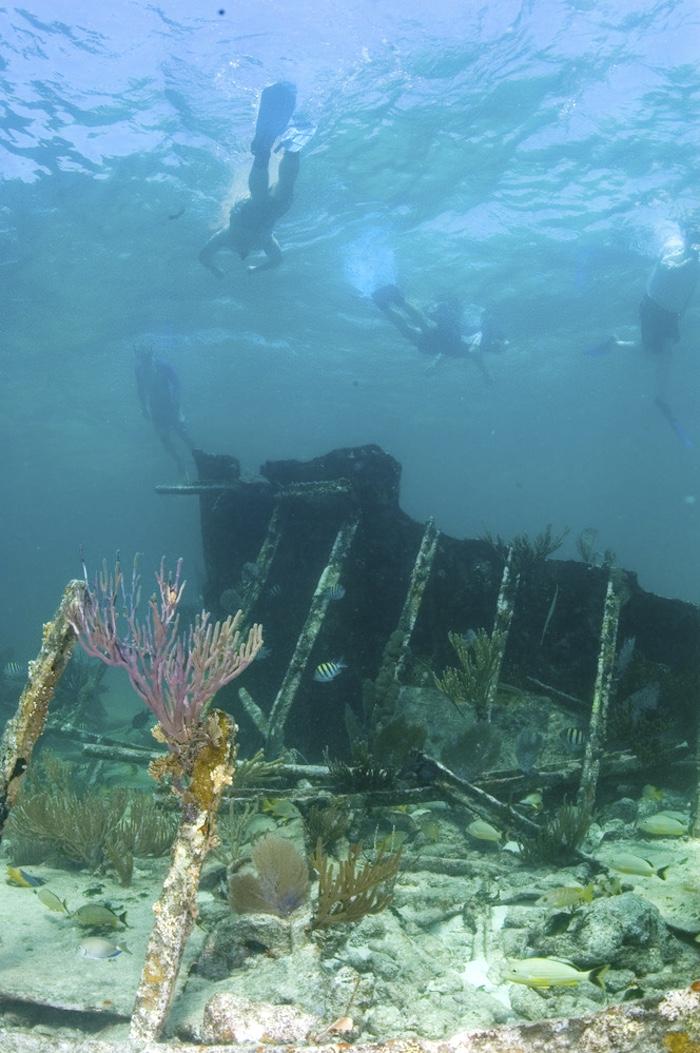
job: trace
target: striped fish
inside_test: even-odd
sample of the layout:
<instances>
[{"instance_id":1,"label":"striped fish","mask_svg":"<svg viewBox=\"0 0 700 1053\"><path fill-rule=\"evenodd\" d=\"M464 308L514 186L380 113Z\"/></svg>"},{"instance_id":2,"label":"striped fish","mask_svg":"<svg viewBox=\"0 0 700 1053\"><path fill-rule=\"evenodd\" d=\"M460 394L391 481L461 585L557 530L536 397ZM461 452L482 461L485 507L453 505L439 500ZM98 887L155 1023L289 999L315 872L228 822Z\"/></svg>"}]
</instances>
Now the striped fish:
<instances>
[{"instance_id":1,"label":"striped fish","mask_svg":"<svg viewBox=\"0 0 700 1053\"><path fill-rule=\"evenodd\" d=\"M338 583L327 588L327 593L330 600L335 601L342 600L346 594L346 590L344 586Z\"/></svg>"},{"instance_id":2,"label":"striped fish","mask_svg":"<svg viewBox=\"0 0 700 1053\"><path fill-rule=\"evenodd\" d=\"M28 664L21 664L15 661L10 661L3 667L3 674L9 679L17 680L26 678L28 674Z\"/></svg>"},{"instance_id":3,"label":"striped fish","mask_svg":"<svg viewBox=\"0 0 700 1053\"><path fill-rule=\"evenodd\" d=\"M320 663L316 668L314 674L314 680L321 683L327 683L333 681L347 666L343 659L338 659Z\"/></svg>"},{"instance_id":4,"label":"striped fish","mask_svg":"<svg viewBox=\"0 0 700 1053\"><path fill-rule=\"evenodd\" d=\"M585 745L586 739L586 732L582 728L575 726L570 726L562 730L561 736L567 748L573 752L580 749Z\"/></svg>"}]
</instances>

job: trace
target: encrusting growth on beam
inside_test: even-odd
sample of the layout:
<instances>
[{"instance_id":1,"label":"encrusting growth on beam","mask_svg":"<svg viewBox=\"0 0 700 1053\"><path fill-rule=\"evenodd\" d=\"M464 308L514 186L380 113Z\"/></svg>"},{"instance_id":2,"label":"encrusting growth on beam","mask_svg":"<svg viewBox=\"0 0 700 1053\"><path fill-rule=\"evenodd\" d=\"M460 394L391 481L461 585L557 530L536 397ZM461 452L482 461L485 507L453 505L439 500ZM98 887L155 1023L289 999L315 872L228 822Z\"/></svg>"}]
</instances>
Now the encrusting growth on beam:
<instances>
[{"instance_id":1,"label":"encrusting growth on beam","mask_svg":"<svg viewBox=\"0 0 700 1053\"><path fill-rule=\"evenodd\" d=\"M6 726L0 746L0 839L8 815L16 799L22 777L28 766L34 746L42 733L47 717L48 707L56 686L69 660L76 641L76 636L68 614L85 595L85 584L76 580L67 585L54 619L44 625L42 647L36 659L30 663L28 680L23 690L15 713Z\"/></svg>"},{"instance_id":2,"label":"encrusting growth on beam","mask_svg":"<svg viewBox=\"0 0 700 1053\"><path fill-rule=\"evenodd\" d=\"M597 670L587 741L582 766L581 779L577 795L577 806L584 808L590 813L594 806L601 760L607 715L613 680L615 663L617 634L621 603L611 574L608 581L604 605Z\"/></svg>"},{"instance_id":3,"label":"encrusting growth on beam","mask_svg":"<svg viewBox=\"0 0 700 1053\"><path fill-rule=\"evenodd\" d=\"M284 731L289 714L292 708L310 655L324 621L329 606L332 587L338 584L359 523L359 515L354 515L343 523L337 533L327 565L322 572L313 595L308 613L283 680L274 702L268 719L265 750L268 757L278 756L284 747ZM253 710L247 707L252 716Z\"/></svg>"},{"instance_id":4,"label":"encrusting growth on beam","mask_svg":"<svg viewBox=\"0 0 700 1053\"><path fill-rule=\"evenodd\" d=\"M217 691L242 673L255 658L263 644L261 626L253 625L244 640L239 630L243 612L211 625L209 612L199 614L185 636L180 634L178 610L184 588L179 561L174 576L167 575L163 561L156 577L158 594L149 601L147 618L142 618L139 611L141 583L136 563L129 583L125 582L119 560L112 575L104 567L94 585L77 598L68 617L84 649L107 664L124 669L136 691L159 721L152 733L169 751L151 762L149 771L156 780L164 780L181 802L181 817L172 850L170 867L158 902L154 905L155 920L136 997L131 1026L131 1039L140 1043L159 1040L174 994L185 946L197 913L197 895L202 865L215 840L215 818L224 789L232 783L235 725L224 712L208 709Z\"/></svg>"}]
</instances>

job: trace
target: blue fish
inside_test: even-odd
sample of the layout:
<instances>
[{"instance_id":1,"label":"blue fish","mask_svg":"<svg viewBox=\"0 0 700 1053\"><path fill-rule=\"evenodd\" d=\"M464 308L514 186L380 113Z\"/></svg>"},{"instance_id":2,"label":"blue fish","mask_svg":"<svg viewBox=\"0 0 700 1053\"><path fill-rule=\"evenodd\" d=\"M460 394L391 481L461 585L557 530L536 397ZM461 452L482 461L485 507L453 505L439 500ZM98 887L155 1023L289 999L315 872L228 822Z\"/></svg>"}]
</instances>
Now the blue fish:
<instances>
[{"instance_id":1,"label":"blue fish","mask_svg":"<svg viewBox=\"0 0 700 1053\"><path fill-rule=\"evenodd\" d=\"M318 682L325 683L333 681L347 666L343 659L338 659L320 663L316 668L314 674L314 680Z\"/></svg>"},{"instance_id":2,"label":"blue fish","mask_svg":"<svg viewBox=\"0 0 700 1053\"><path fill-rule=\"evenodd\" d=\"M344 586L338 583L331 586L326 590L330 600L335 601L342 600L346 594L346 590Z\"/></svg>"}]
</instances>

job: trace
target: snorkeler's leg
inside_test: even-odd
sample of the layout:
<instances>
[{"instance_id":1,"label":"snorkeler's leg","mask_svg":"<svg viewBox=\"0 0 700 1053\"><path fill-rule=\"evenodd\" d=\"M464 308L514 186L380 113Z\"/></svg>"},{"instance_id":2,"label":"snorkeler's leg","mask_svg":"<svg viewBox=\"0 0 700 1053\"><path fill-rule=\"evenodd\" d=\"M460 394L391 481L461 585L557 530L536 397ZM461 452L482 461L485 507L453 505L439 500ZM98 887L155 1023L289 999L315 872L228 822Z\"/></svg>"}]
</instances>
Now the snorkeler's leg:
<instances>
[{"instance_id":1,"label":"snorkeler's leg","mask_svg":"<svg viewBox=\"0 0 700 1053\"><path fill-rule=\"evenodd\" d=\"M654 370L655 378L654 382L655 390L655 401L667 404L671 372L672 357L670 344L665 344L662 349L655 352L654 357Z\"/></svg>"},{"instance_id":2,"label":"snorkeler's leg","mask_svg":"<svg viewBox=\"0 0 700 1053\"><path fill-rule=\"evenodd\" d=\"M176 465L181 478L185 478L187 474L185 466L172 440L170 432L164 429L158 429L158 434L164 448Z\"/></svg>"},{"instance_id":3,"label":"snorkeler's leg","mask_svg":"<svg viewBox=\"0 0 700 1053\"><path fill-rule=\"evenodd\" d=\"M200 262L218 278L222 278L224 275L220 269L214 265L213 260L214 256L222 249L229 247L228 242L228 229L224 228L213 235L200 252L198 256Z\"/></svg>"},{"instance_id":4,"label":"snorkeler's leg","mask_svg":"<svg viewBox=\"0 0 700 1053\"><path fill-rule=\"evenodd\" d=\"M415 346L419 346L422 330L409 324L402 314L391 306L387 306L382 312L405 338Z\"/></svg>"},{"instance_id":5,"label":"snorkeler's leg","mask_svg":"<svg viewBox=\"0 0 700 1053\"><path fill-rule=\"evenodd\" d=\"M424 314L408 301L404 300L402 305L402 309L409 322L417 326L423 331L428 331L432 326Z\"/></svg>"},{"instance_id":6,"label":"snorkeler's leg","mask_svg":"<svg viewBox=\"0 0 700 1053\"><path fill-rule=\"evenodd\" d=\"M187 447L190 452L194 449L194 444L188 432L184 418L180 418L174 428L175 433L176 433Z\"/></svg>"},{"instance_id":7,"label":"snorkeler's leg","mask_svg":"<svg viewBox=\"0 0 700 1053\"><path fill-rule=\"evenodd\" d=\"M269 172L270 150L265 153L260 153L256 154L249 176L248 183L250 195L253 201L259 200L268 196L269 186Z\"/></svg>"},{"instance_id":8,"label":"snorkeler's leg","mask_svg":"<svg viewBox=\"0 0 700 1053\"><path fill-rule=\"evenodd\" d=\"M281 216L286 212L292 203L294 187L300 168L300 155L298 151L290 151L286 150L280 161L277 181L272 190L272 195L278 205L277 213Z\"/></svg>"}]
</instances>

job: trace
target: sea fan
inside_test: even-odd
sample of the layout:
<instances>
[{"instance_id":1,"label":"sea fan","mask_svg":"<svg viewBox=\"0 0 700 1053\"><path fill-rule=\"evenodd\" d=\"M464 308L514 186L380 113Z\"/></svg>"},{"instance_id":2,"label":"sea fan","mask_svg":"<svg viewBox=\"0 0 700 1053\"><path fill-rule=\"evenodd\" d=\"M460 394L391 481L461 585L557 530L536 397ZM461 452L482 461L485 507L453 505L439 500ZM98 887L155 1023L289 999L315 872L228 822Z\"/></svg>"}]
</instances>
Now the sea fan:
<instances>
[{"instance_id":1,"label":"sea fan","mask_svg":"<svg viewBox=\"0 0 700 1053\"><path fill-rule=\"evenodd\" d=\"M234 874L229 885L229 901L237 913L265 913L287 918L304 903L308 895L309 883L308 867L305 860L290 840L271 834L260 839L252 849L252 859L258 874Z\"/></svg>"}]
</instances>

